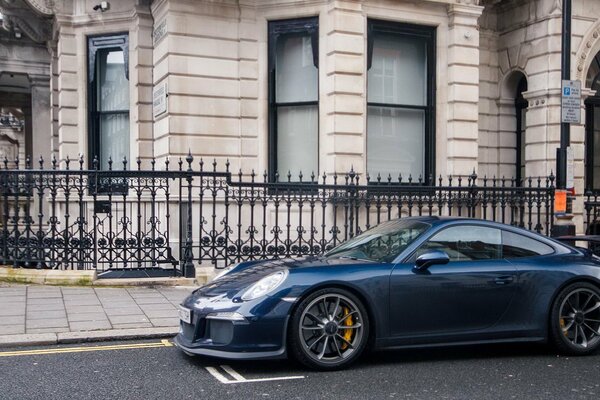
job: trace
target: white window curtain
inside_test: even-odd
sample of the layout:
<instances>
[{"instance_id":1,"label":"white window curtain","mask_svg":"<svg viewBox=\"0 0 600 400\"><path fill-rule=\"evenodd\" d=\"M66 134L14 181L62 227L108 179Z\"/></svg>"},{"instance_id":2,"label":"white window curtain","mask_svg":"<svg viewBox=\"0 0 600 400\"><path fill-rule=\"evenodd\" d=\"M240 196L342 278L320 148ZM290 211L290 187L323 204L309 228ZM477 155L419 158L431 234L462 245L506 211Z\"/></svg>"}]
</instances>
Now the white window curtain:
<instances>
[{"instance_id":1,"label":"white window curtain","mask_svg":"<svg viewBox=\"0 0 600 400\"><path fill-rule=\"evenodd\" d=\"M276 137L277 169L282 180L290 172L293 180L297 180L301 171L306 177L313 172L318 173L318 70L313 61L313 53L311 36L307 33L282 35L277 39L275 57L275 77L276 125L277 133Z\"/></svg>"},{"instance_id":2,"label":"white window curtain","mask_svg":"<svg viewBox=\"0 0 600 400\"><path fill-rule=\"evenodd\" d=\"M372 63L368 73L368 87L367 100L369 105L367 123L367 169L372 176L379 174L384 178L390 175L395 179L401 174L406 179L410 174L415 179L425 174L425 128L426 115L424 109L427 105L427 44L424 39L397 35L378 34L373 41Z\"/></svg>"},{"instance_id":3,"label":"white window curtain","mask_svg":"<svg viewBox=\"0 0 600 400\"><path fill-rule=\"evenodd\" d=\"M109 156L113 161L113 168L122 167L122 161L124 157L129 158L130 145L129 108L129 83L125 71L125 62L122 50L114 50L99 51L99 64L97 80L98 84L97 95L97 106L100 113L99 124L99 155L102 162L101 168L108 169Z\"/></svg>"}]
</instances>

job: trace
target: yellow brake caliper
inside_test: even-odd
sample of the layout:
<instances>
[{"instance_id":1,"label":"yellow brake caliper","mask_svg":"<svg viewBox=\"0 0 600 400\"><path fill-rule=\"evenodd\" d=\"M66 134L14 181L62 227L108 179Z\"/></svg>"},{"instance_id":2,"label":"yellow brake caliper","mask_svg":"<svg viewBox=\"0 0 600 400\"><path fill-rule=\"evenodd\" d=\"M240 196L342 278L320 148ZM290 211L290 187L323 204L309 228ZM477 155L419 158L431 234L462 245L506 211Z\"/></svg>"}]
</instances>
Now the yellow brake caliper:
<instances>
[{"instance_id":1,"label":"yellow brake caliper","mask_svg":"<svg viewBox=\"0 0 600 400\"><path fill-rule=\"evenodd\" d=\"M565 322L564 318L560 318L559 323L559 325L565 336L568 336L568 331L564 329L565 327Z\"/></svg>"},{"instance_id":2,"label":"yellow brake caliper","mask_svg":"<svg viewBox=\"0 0 600 400\"><path fill-rule=\"evenodd\" d=\"M348 342L351 342L353 331L352 329L344 329L343 331L343 335L344 339ZM350 316L346 318L345 317L343 325L348 326L352 326L353 324L353 318L354 317ZM343 307L344 315L344 317L348 315L349 313L349 308L345 307ZM341 346L341 350L345 350L348 346L349 345L345 342L343 342Z\"/></svg>"}]
</instances>

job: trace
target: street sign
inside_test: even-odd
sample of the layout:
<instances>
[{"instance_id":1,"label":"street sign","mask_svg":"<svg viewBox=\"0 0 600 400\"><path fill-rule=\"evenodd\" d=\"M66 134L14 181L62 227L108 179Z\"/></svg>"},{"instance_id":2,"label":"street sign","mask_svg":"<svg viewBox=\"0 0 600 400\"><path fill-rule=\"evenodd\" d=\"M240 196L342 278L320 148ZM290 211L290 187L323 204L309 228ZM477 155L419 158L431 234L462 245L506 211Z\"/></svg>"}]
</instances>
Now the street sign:
<instances>
[{"instance_id":1,"label":"street sign","mask_svg":"<svg viewBox=\"0 0 600 400\"><path fill-rule=\"evenodd\" d=\"M574 186L574 156L573 149L571 146L567 146L567 154L566 177L566 189L572 189Z\"/></svg>"},{"instance_id":2,"label":"street sign","mask_svg":"<svg viewBox=\"0 0 600 400\"><path fill-rule=\"evenodd\" d=\"M160 115L167 111L167 103L168 89L166 80L153 88L153 115L155 118Z\"/></svg>"},{"instance_id":3,"label":"street sign","mask_svg":"<svg viewBox=\"0 0 600 400\"><path fill-rule=\"evenodd\" d=\"M561 94L562 92L561 101L561 123L573 123L577 124L581 123L581 81L563 80L562 83Z\"/></svg>"}]
</instances>

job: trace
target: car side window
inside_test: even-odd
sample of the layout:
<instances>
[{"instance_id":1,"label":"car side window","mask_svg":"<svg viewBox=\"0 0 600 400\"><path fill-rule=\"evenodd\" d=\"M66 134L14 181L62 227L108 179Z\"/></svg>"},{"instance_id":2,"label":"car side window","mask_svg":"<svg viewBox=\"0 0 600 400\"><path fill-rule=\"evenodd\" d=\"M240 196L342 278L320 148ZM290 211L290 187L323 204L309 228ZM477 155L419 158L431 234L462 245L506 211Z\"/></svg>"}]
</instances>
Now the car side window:
<instances>
[{"instance_id":1,"label":"car side window","mask_svg":"<svg viewBox=\"0 0 600 400\"><path fill-rule=\"evenodd\" d=\"M485 260L502 259L502 235L500 229L470 225L452 226L437 233L420 247L417 251L416 257L428 251L435 250L441 250L448 254L450 262L463 261Z\"/></svg>"},{"instance_id":2,"label":"car side window","mask_svg":"<svg viewBox=\"0 0 600 400\"><path fill-rule=\"evenodd\" d=\"M554 253L554 248L539 241L516 233L506 231L502 231L502 246L504 258L509 259L528 257L551 254Z\"/></svg>"}]
</instances>

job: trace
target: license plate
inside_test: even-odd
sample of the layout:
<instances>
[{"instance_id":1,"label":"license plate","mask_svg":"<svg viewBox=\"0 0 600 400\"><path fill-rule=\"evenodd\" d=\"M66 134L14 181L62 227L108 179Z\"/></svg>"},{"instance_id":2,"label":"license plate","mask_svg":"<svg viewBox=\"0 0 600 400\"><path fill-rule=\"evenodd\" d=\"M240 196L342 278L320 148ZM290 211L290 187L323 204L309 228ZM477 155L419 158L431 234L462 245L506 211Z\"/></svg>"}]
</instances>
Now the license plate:
<instances>
[{"instance_id":1,"label":"license plate","mask_svg":"<svg viewBox=\"0 0 600 400\"><path fill-rule=\"evenodd\" d=\"M191 324L191 310L187 308L179 306L179 318L184 322Z\"/></svg>"}]
</instances>

